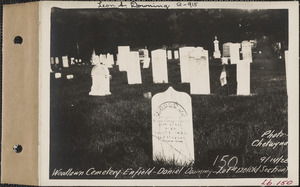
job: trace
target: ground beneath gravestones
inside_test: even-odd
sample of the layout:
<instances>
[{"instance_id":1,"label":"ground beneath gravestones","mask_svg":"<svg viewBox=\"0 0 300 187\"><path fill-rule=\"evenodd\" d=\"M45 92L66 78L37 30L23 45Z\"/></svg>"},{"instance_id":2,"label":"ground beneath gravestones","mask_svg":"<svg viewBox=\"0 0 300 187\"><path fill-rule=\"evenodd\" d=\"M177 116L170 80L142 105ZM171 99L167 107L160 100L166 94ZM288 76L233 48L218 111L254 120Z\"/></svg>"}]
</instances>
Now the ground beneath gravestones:
<instances>
[{"instance_id":1,"label":"ground beneath gravestones","mask_svg":"<svg viewBox=\"0 0 300 187\"><path fill-rule=\"evenodd\" d=\"M73 80L51 78L50 159L50 178L112 178L116 176L104 175L91 175L77 176L73 175L55 176L53 172L60 169L67 172L71 167L73 171L86 171L92 168L99 170L107 169L124 171L129 168L136 170L140 167L146 169L155 167L155 171L167 169L182 169L169 163L156 163L152 162L151 107L151 99L144 98L144 93L151 92L152 96L157 93L165 91L171 85L175 90L189 93L189 84L181 84L178 60L168 60L169 84L152 84L151 68L141 69L143 85L127 85L126 72L119 72L116 66L111 71L111 91L112 95L103 97L88 96L92 81L90 74L93 66L75 66L61 70L63 78L68 74L74 74ZM283 61L257 57L251 65L251 90L252 96L235 96L235 66L229 66L230 82L229 87L221 88L219 79L222 68L219 61L210 61L210 71L211 95L191 95L192 100L195 155L195 162L192 169L188 166L184 167L180 173L142 175L128 176L117 176L116 178L212 178L227 177L286 177L288 172L268 172L270 168L287 166L283 163L274 164L268 161L263 161L263 157L287 158L287 146L268 147L256 146L261 139L266 142L271 139L263 134L272 133L287 132L287 101L285 67ZM238 168L240 172L235 171L223 172L222 167L227 170L230 165ZM287 141L287 136L271 138L275 142ZM207 171L215 171L208 175ZM259 167L259 172L254 171Z\"/></svg>"}]
</instances>

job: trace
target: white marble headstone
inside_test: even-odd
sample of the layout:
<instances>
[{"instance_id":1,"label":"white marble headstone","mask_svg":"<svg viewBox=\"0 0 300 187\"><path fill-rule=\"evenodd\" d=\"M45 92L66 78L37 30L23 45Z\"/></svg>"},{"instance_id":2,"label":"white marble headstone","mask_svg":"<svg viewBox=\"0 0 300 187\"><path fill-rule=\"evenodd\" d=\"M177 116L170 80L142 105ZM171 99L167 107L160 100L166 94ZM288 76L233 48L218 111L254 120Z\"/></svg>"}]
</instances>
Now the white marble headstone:
<instances>
[{"instance_id":1,"label":"white marble headstone","mask_svg":"<svg viewBox=\"0 0 300 187\"><path fill-rule=\"evenodd\" d=\"M239 61L237 64L236 72L237 74L237 95L250 95L250 62L248 61L246 61L242 60L244 61Z\"/></svg>"},{"instance_id":2,"label":"white marble headstone","mask_svg":"<svg viewBox=\"0 0 300 187\"><path fill-rule=\"evenodd\" d=\"M179 57L179 53L177 49L175 52L174 50L174 59L178 59Z\"/></svg>"},{"instance_id":3,"label":"white marble headstone","mask_svg":"<svg viewBox=\"0 0 300 187\"><path fill-rule=\"evenodd\" d=\"M55 62L54 60L55 64L59 64L59 58L57 57L54 58Z\"/></svg>"},{"instance_id":4,"label":"white marble headstone","mask_svg":"<svg viewBox=\"0 0 300 187\"><path fill-rule=\"evenodd\" d=\"M235 44L231 44L230 47L230 60L231 64L237 64L240 60L240 43L233 43Z\"/></svg>"},{"instance_id":5,"label":"white marble headstone","mask_svg":"<svg viewBox=\"0 0 300 187\"><path fill-rule=\"evenodd\" d=\"M233 43L230 42L226 42L228 43L224 43L223 46L223 57L230 57L230 45Z\"/></svg>"},{"instance_id":6,"label":"white marble headstone","mask_svg":"<svg viewBox=\"0 0 300 187\"><path fill-rule=\"evenodd\" d=\"M215 36L215 39L213 43L214 43L214 53L213 54L214 58L217 58L215 59L220 58L221 58L221 54L219 48L219 42Z\"/></svg>"},{"instance_id":7,"label":"white marble headstone","mask_svg":"<svg viewBox=\"0 0 300 187\"><path fill-rule=\"evenodd\" d=\"M243 61L247 61L251 63L252 63L252 52L251 43L247 41L243 41L242 44L242 51Z\"/></svg>"},{"instance_id":8,"label":"white marble headstone","mask_svg":"<svg viewBox=\"0 0 300 187\"><path fill-rule=\"evenodd\" d=\"M94 66L91 73L92 79L92 85L91 90L89 93L89 95L98 96L102 96L109 95L111 94L110 89L110 77L108 68L104 65L100 64L98 64Z\"/></svg>"},{"instance_id":9,"label":"white marble headstone","mask_svg":"<svg viewBox=\"0 0 300 187\"><path fill-rule=\"evenodd\" d=\"M193 94L210 94L210 77L209 68L208 51L203 49L202 47L198 47L193 50L189 52L190 73L190 93Z\"/></svg>"},{"instance_id":10,"label":"white marble headstone","mask_svg":"<svg viewBox=\"0 0 300 187\"><path fill-rule=\"evenodd\" d=\"M91 61L92 65L94 65L100 64L100 61L99 56L93 53L92 56L92 63Z\"/></svg>"},{"instance_id":11,"label":"white marble headstone","mask_svg":"<svg viewBox=\"0 0 300 187\"><path fill-rule=\"evenodd\" d=\"M107 52L106 59L106 64L108 68L112 68L114 64L114 58L112 54L108 53Z\"/></svg>"},{"instance_id":12,"label":"white marble headstone","mask_svg":"<svg viewBox=\"0 0 300 187\"><path fill-rule=\"evenodd\" d=\"M172 59L172 51L170 50L167 51L167 56L168 60Z\"/></svg>"},{"instance_id":13,"label":"white marble headstone","mask_svg":"<svg viewBox=\"0 0 300 187\"><path fill-rule=\"evenodd\" d=\"M189 83L190 81L190 75L189 58L189 51L193 50L196 47L181 47L183 48L179 48L180 60L180 66L181 82L184 83Z\"/></svg>"},{"instance_id":14,"label":"white marble headstone","mask_svg":"<svg viewBox=\"0 0 300 187\"><path fill-rule=\"evenodd\" d=\"M156 83L168 83L168 74L167 63L166 50L162 49L156 49L158 50L151 51L152 61L152 68L153 82Z\"/></svg>"},{"instance_id":15,"label":"white marble headstone","mask_svg":"<svg viewBox=\"0 0 300 187\"><path fill-rule=\"evenodd\" d=\"M52 57L50 57L50 61L51 65L54 65L55 63L54 58Z\"/></svg>"},{"instance_id":16,"label":"white marble headstone","mask_svg":"<svg viewBox=\"0 0 300 187\"><path fill-rule=\"evenodd\" d=\"M68 56L62 56L63 67L66 68L70 67L69 66L68 61Z\"/></svg>"},{"instance_id":17,"label":"white marble headstone","mask_svg":"<svg viewBox=\"0 0 300 187\"><path fill-rule=\"evenodd\" d=\"M141 74L139 59L139 52L135 51L134 52L130 52L129 60L127 64L127 74L128 84L140 84L142 83Z\"/></svg>"},{"instance_id":18,"label":"white marble headstone","mask_svg":"<svg viewBox=\"0 0 300 187\"><path fill-rule=\"evenodd\" d=\"M118 46L118 52L119 56L118 54L119 71L127 71L127 64L129 60L130 56L129 58L130 54L130 47L128 46Z\"/></svg>"},{"instance_id":19,"label":"white marble headstone","mask_svg":"<svg viewBox=\"0 0 300 187\"><path fill-rule=\"evenodd\" d=\"M188 94L183 92L179 92L175 90L170 86L167 91L154 95L152 99L152 132L153 154L153 161L163 161L167 163L174 163L179 166L192 164L194 161L194 150L192 112L191 98Z\"/></svg>"}]
</instances>

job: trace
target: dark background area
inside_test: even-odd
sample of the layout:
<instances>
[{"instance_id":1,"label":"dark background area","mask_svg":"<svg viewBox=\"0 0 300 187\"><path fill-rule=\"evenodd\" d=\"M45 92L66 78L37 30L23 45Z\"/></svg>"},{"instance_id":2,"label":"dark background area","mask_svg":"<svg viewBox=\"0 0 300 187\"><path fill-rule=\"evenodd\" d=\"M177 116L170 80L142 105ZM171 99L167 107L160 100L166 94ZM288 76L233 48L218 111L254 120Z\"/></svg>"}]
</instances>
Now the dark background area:
<instances>
[{"instance_id":1,"label":"dark background area","mask_svg":"<svg viewBox=\"0 0 300 187\"><path fill-rule=\"evenodd\" d=\"M131 10L125 9L68 9L52 8L51 21L51 56L56 57L67 55L80 58L84 61L89 61L94 48L97 55L105 53L117 54L117 46L129 45L133 51L146 46L150 50L164 47L171 48L178 48L181 46L202 46L212 54L213 50L213 41L216 35L221 45L226 42L240 42L244 40L257 40L259 49L260 45L273 45L278 42L281 42L286 51L288 43L288 14L287 10L262 10L254 9L250 10L232 9L184 9L178 10L152 9L135 9ZM222 49L220 44L220 50Z\"/></svg>"}]
</instances>

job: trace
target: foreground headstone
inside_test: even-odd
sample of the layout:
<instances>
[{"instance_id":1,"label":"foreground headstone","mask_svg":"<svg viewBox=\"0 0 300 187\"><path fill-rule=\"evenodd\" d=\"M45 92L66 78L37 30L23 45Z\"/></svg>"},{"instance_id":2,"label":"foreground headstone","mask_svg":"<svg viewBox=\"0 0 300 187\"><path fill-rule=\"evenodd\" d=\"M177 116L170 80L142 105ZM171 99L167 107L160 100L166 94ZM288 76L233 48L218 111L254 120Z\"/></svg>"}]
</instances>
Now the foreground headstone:
<instances>
[{"instance_id":1,"label":"foreground headstone","mask_svg":"<svg viewBox=\"0 0 300 187\"><path fill-rule=\"evenodd\" d=\"M68 56L62 56L63 67L66 68L70 67L69 66L68 60Z\"/></svg>"},{"instance_id":2,"label":"foreground headstone","mask_svg":"<svg viewBox=\"0 0 300 187\"><path fill-rule=\"evenodd\" d=\"M189 52L190 73L190 93L193 94L210 94L210 81L209 66L208 55L208 51L203 49L202 47L198 47L193 50Z\"/></svg>"},{"instance_id":3,"label":"foreground headstone","mask_svg":"<svg viewBox=\"0 0 300 187\"><path fill-rule=\"evenodd\" d=\"M151 52L152 60L152 68L153 82L156 83L168 83L168 74L167 63L166 50L162 49L158 49Z\"/></svg>"},{"instance_id":4,"label":"foreground headstone","mask_svg":"<svg viewBox=\"0 0 300 187\"><path fill-rule=\"evenodd\" d=\"M219 48L219 40L218 42L217 37L215 37L214 44L214 53L213 54L214 58L219 59L217 58L221 58L221 54Z\"/></svg>"},{"instance_id":5,"label":"foreground headstone","mask_svg":"<svg viewBox=\"0 0 300 187\"><path fill-rule=\"evenodd\" d=\"M108 68L105 65L99 64L93 67L91 74L92 78L92 85L91 90L89 93L89 95L96 96L102 96L109 95L111 94L110 89L110 77Z\"/></svg>"},{"instance_id":6,"label":"foreground headstone","mask_svg":"<svg viewBox=\"0 0 300 187\"><path fill-rule=\"evenodd\" d=\"M240 60L240 43L233 43L235 44L231 44L230 47L230 63L233 64L237 64Z\"/></svg>"},{"instance_id":7,"label":"foreground headstone","mask_svg":"<svg viewBox=\"0 0 300 187\"><path fill-rule=\"evenodd\" d=\"M194 161L194 149L193 132L192 113L191 98L188 94L183 92L179 92L175 90L170 86L167 91L154 95L152 99L152 132L153 154L153 161L163 161L166 163L173 163L180 166L192 164Z\"/></svg>"},{"instance_id":8,"label":"foreground headstone","mask_svg":"<svg viewBox=\"0 0 300 187\"><path fill-rule=\"evenodd\" d=\"M248 61L239 61L237 64L236 72L237 74L237 95L250 95L250 62Z\"/></svg>"},{"instance_id":9,"label":"foreground headstone","mask_svg":"<svg viewBox=\"0 0 300 187\"><path fill-rule=\"evenodd\" d=\"M179 48L180 60L180 65L181 81L183 83L189 83L190 81L190 75L189 58L189 51L193 50L196 47L181 47L183 48Z\"/></svg>"},{"instance_id":10,"label":"foreground headstone","mask_svg":"<svg viewBox=\"0 0 300 187\"><path fill-rule=\"evenodd\" d=\"M128 84L140 84L142 83L141 74L139 59L139 54L136 50L135 52L130 52L129 60L127 64L128 64L127 69L127 74Z\"/></svg>"},{"instance_id":11,"label":"foreground headstone","mask_svg":"<svg viewBox=\"0 0 300 187\"><path fill-rule=\"evenodd\" d=\"M119 71L127 71L127 64L129 60L130 52L130 47L128 46L118 46L118 52L119 56L118 54Z\"/></svg>"}]
</instances>

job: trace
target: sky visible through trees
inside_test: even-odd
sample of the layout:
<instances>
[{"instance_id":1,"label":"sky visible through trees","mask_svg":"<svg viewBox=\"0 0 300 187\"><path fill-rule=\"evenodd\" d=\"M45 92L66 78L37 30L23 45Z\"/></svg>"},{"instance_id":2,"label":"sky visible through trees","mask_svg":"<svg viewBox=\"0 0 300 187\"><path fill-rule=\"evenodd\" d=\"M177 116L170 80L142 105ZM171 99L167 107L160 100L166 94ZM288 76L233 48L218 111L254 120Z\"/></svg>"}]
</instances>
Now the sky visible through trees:
<instances>
[{"instance_id":1,"label":"sky visible through trees","mask_svg":"<svg viewBox=\"0 0 300 187\"><path fill-rule=\"evenodd\" d=\"M117 54L117 46L128 45L134 50L146 47L151 50L160 48L164 46L172 47L176 48L180 46L201 46L213 53L213 40L216 35L221 44L228 42L241 42L244 40L258 40L271 45L277 42L282 42L287 44L288 38L288 10L261 10L255 9L251 10L231 9L170 9L168 10L158 9L65 9L53 8L51 16L51 56L60 56L67 55L89 60L94 48L97 54L108 53Z\"/></svg>"}]
</instances>

